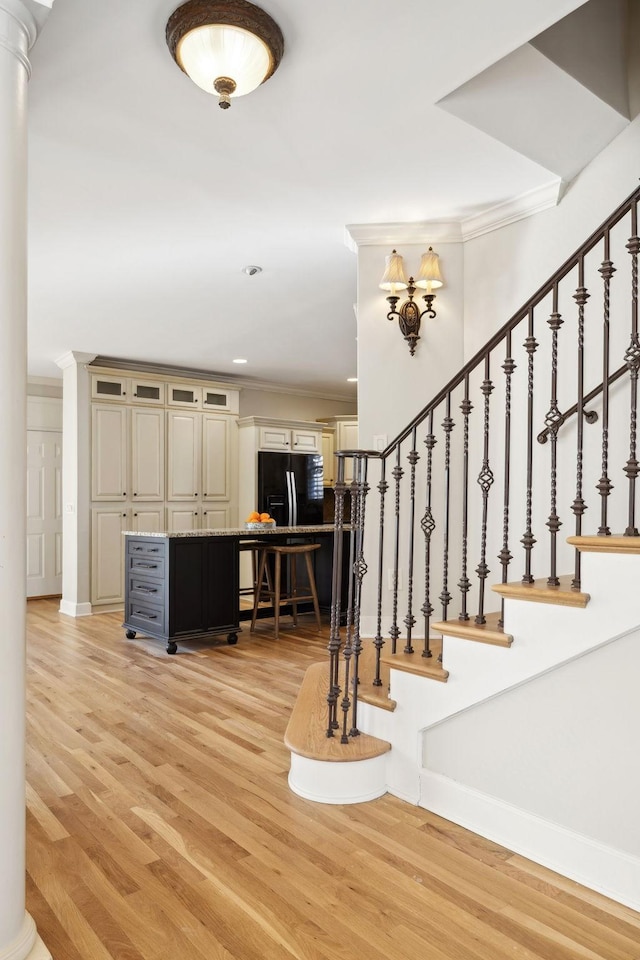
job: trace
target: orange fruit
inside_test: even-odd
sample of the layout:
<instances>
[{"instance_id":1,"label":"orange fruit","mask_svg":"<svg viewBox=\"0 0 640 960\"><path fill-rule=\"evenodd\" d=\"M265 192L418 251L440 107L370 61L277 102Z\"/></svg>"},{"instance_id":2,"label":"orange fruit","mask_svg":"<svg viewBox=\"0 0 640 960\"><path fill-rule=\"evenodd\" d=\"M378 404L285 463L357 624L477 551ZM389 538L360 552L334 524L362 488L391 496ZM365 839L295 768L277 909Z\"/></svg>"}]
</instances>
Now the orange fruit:
<instances>
[{"instance_id":1,"label":"orange fruit","mask_svg":"<svg viewBox=\"0 0 640 960\"><path fill-rule=\"evenodd\" d=\"M264 522L270 520L271 518L269 513L261 513L259 516L259 520Z\"/></svg>"},{"instance_id":2,"label":"orange fruit","mask_svg":"<svg viewBox=\"0 0 640 960\"><path fill-rule=\"evenodd\" d=\"M254 511L252 512L251 512L247 518L247 522L255 522L260 520L260 515L258 512Z\"/></svg>"}]
</instances>

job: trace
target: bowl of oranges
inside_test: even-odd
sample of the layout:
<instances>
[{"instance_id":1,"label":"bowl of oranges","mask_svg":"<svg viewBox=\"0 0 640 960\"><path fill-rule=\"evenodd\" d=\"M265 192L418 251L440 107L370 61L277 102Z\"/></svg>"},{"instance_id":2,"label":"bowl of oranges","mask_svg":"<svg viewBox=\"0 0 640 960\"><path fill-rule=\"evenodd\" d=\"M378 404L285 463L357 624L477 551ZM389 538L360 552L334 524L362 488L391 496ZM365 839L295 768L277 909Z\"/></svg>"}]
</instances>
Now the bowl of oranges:
<instances>
[{"instance_id":1,"label":"bowl of oranges","mask_svg":"<svg viewBox=\"0 0 640 960\"><path fill-rule=\"evenodd\" d=\"M272 529L276 524L275 520L271 517L269 513L261 513L254 511L247 516L245 523L245 528L258 530L259 529L265 530Z\"/></svg>"}]
</instances>

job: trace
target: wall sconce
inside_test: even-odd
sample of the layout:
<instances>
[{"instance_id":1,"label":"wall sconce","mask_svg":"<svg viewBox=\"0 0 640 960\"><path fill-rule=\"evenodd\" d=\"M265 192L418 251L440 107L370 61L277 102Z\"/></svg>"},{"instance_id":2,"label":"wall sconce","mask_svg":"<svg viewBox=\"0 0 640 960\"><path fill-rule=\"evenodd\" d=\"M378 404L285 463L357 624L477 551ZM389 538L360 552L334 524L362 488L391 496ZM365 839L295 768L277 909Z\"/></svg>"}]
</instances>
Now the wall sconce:
<instances>
[{"instance_id":1,"label":"wall sconce","mask_svg":"<svg viewBox=\"0 0 640 960\"><path fill-rule=\"evenodd\" d=\"M229 108L231 98L247 94L264 82L275 72L283 55L284 41L280 28L267 13L247 0L188 0L172 13L166 27L166 41L172 55L179 67L202 89L219 97L219 106L224 109Z\"/></svg>"},{"instance_id":2,"label":"wall sconce","mask_svg":"<svg viewBox=\"0 0 640 960\"><path fill-rule=\"evenodd\" d=\"M386 257L386 269L379 285L381 289L391 292L387 299L391 307L387 316L388 320L398 319L401 332L409 345L410 355L414 356L422 318L426 315L432 318L437 315L433 305L435 295L432 291L443 286L443 280L439 264L439 256L429 247L428 251L422 255L418 276L416 280L411 276L407 280L404 268L403 257L393 250L391 255ZM418 304L413 300L418 288L426 291L423 297L426 305L425 309L421 312ZM408 298L401 305L399 311L396 307L399 299L396 291L407 290Z\"/></svg>"}]
</instances>

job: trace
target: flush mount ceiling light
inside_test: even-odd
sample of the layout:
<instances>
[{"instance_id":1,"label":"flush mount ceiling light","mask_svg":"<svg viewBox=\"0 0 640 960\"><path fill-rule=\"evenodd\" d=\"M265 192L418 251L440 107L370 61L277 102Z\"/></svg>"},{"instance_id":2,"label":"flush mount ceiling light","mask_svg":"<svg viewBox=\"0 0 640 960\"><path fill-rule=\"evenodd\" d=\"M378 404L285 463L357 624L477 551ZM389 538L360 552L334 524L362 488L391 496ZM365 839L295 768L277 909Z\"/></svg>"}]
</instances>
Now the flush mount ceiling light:
<instances>
[{"instance_id":1,"label":"flush mount ceiling light","mask_svg":"<svg viewBox=\"0 0 640 960\"><path fill-rule=\"evenodd\" d=\"M174 11L167 23L166 40L170 51L177 64L197 85L207 92L219 96L219 106L224 109L230 107L230 98L245 95L267 80L276 70L283 55L284 41L280 28L265 11L246 0L189 0Z\"/></svg>"}]
</instances>

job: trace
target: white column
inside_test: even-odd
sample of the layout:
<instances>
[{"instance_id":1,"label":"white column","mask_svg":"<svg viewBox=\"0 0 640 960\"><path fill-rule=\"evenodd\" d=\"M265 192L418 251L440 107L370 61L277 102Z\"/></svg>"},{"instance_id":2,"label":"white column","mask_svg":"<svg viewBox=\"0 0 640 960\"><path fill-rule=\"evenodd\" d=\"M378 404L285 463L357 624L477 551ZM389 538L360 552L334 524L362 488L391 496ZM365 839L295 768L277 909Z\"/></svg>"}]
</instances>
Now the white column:
<instances>
[{"instance_id":1,"label":"white column","mask_svg":"<svg viewBox=\"0 0 640 960\"><path fill-rule=\"evenodd\" d=\"M0 437L3 441L0 456L0 609L3 613L0 634L0 941L0 960L20 960L50 957L37 935L34 922L25 909L25 660L26 478L27 294L26 274L27 86L30 73L28 51L35 41L44 6L15 0L0 0Z\"/></svg>"},{"instance_id":2,"label":"white column","mask_svg":"<svg viewBox=\"0 0 640 960\"><path fill-rule=\"evenodd\" d=\"M62 478L63 520L63 557L61 613L75 617L91 615L90 588L90 382L86 366L96 355L70 351L55 362L63 372L63 455Z\"/></svg>"}]
</instances>

